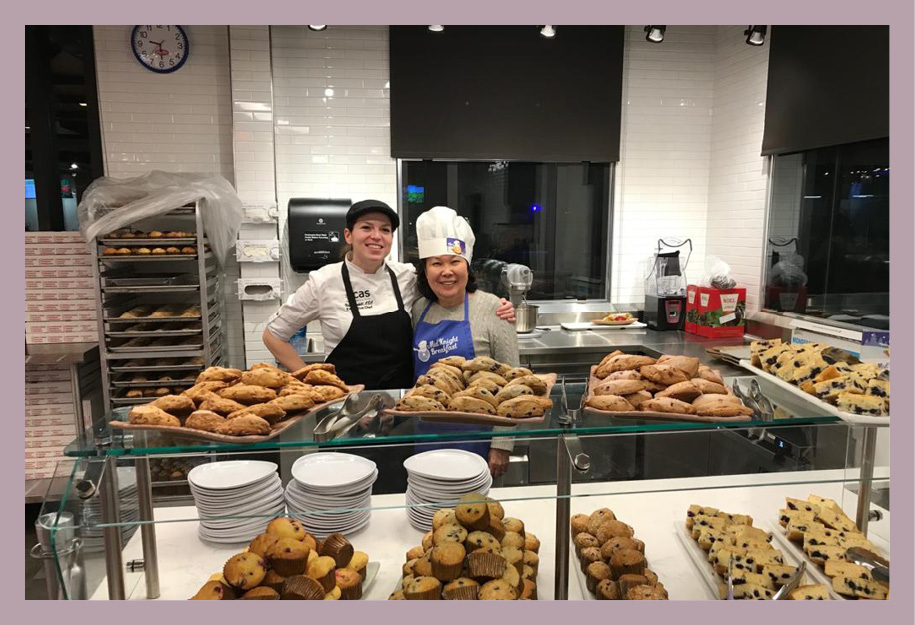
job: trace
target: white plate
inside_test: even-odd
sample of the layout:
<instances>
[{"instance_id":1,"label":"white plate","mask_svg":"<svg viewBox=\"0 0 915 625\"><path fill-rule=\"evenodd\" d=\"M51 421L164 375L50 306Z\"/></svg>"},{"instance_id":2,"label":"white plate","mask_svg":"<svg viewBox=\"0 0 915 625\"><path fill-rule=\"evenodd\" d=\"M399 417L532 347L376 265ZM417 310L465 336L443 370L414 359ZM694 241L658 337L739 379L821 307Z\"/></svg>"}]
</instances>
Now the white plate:
<instances>
[{"instance_id":1,"label":"white plate","mask_svg":"<svg viewBox=\"0 0 915 625\"><path fill-rule=\"evenodd\" d=\"M235 460L210 463L199 465L191 470L188 474L189 484L205 489L214 490L225 490L256 483L272 473L276 473L278 467L275 463L263 461L243 460Z\"/></svg>"},{"instance_id":2,"label":"white plate","mask_svg":"<svg viewBox=\"0 0 915 625\"><path fill-rule=\"evenodd\" d=\"M254 498L270 496L276 492L283 490L281 482L278 480L266 482L262 485L245 491L232 492L231 494L219 494L219 491L202 491L191 488L192 495L195 499L212 503L219 503L226 504L240 502Z\"/></svg>"},{"instance_id":3,"label":"white plate","mask_svg":"<svg viewBox=\"0 0 915 625\"><path fill-rule=\"evenodd\" d=\"M457 482L471 480L478 477L484 470L488 470L488 465L482 457L471 452L455 449L430 450L429 451L414 455L404 461L404 466L408 473L439 480Z\"/></svg>"},{"instance_id":4,"label":"white plate","mask_svg":"<svg viewBox=\"0 0 915 625\"><path fill-rule=\"evenodd\" d=\"M571 322L561 323L561 328L569 331L600 330L621 330L642 329L648 326L644 323L636 321L625 325L610 325L594 324L590 322Z\"/></svg>"},{"instance_id":5,"label":"white plate","mask_svg":"<svg viewBox=\"0 0 915 625\"><path fill-rule=\"evenodd\" d=\"M343 526L343 525L330 528L326 528L310 525L308 521L302 520L303 524L308 531L319 538L323 538L333 533L340 533L345 535L350 534L362 529L368 525L370 521L370 516L362 521L354 524Z\"/></svg>"},{"instance_id":6,"label":"white plate","mask_svg":"<svg viewBox=\"0 0 915 625\"><path fill-rule=\"evenodd\" d=\"M242 500L235 500L229 501L205 499L200 497L194 497L195 505L198 509L204 509L208 511L216 512L235 511L241 509L246 509L260 507L266 507L284 499L284 492L281 488L274 491L264 493Z\"/></svg>"},{"instance_id":7,"label":"white plate","mask_svg":"<svg viewBox=\"0 0 915 625\"><path fill-rule=\"evenodd\" d=\"M362 483L370 478L373 474L377 475L377 469L375 463L365 458L355 455L330 452L323 452L303 456L294 462L291 473L294 479L302 485L319 490L336 489Z\"/></svg>"},{"instance_id":8,"label":"white plate","mask_svg":"<svg viewBox=\"0 0 915 625\"><path fill-rule=\"evenodd\" d=\"M275 472L269 473L257 480L243 485L226 488L214 489L200 486L193 483L188 483L192 491L219 497L228 497L263 488L275 482L280 482L279 475Z\"/></svg>"},{"instance_id":9,"label":"white plate","mask_svg":"<svg viewBox=\"0 0 915 625\"><path fill-rule=\"evenodd\" d=\"M364 488L352 493L333 494L321 493L313 493L302 490L294 481L289 483L286 489L286 493L301 500L319 502L336 502L357 501L371 495L371 486Z\"/></svg>"},{"instance_id":10,"label":"white plate","mask_svg":"<svg viewBox=\"0 0 915 625\"><path fill-rule=\"evenodd\" d=\"M463 483L450 487L422 484L413 482L408 479L408 483L413 491L419 493L436 496L440 494L443 496L459 497L464 494L471 493L478 489L484 489L489 487L492 482L491 476L487 475L478 480L468 483Z\"/></svg>"}]
</instances>

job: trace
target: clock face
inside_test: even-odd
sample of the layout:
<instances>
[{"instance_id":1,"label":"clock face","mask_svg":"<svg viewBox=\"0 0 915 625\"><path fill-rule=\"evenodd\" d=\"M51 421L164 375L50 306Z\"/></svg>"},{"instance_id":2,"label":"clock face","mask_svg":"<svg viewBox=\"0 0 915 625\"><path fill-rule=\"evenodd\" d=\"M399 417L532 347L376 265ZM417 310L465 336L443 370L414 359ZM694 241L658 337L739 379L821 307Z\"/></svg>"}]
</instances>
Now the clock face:
<instances>
[{"instance_id":1,"label":"clock face","mask_svg":"<svg viewBox=\"0 0 915 625\"><path fill-rule=\"evenodd\" d=\"M141 25L134 26L131 36L131 47L136 58L145 68L158 73L169 73L178 70L187 60L189 44L185 31L179 26L171 25Z\"/></svg>"}]
</instances>

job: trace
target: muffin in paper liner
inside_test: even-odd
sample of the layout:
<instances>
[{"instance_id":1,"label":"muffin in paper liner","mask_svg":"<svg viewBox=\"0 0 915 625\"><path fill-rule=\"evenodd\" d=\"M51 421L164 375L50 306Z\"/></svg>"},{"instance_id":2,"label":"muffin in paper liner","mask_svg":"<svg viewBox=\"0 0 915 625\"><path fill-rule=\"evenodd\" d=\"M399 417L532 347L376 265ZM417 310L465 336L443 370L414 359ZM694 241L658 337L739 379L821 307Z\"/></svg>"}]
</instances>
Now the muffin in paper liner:
<instances>
[{"instance_id":1,"label":"muffin in paper liner","mask_svg":"<svg viewBox=\"0 0 915 625\"><path fill-rule=\"evenodd\" d=\"M476 581L469 578L459 578L444 585L443 596L445 600L477 600L480 586Z\"/></svg>"},{"instance_id":2,"label":"muffin in paper liner","mask_svg":"<svg viewBox=\"0 0 915 625\"><path fill-rule=\"evenodd\" d=\"M482 552L475 552L467 556L466 560L469 576L473 578L492 579L498 579L503 576L505 567L507 566L505 559L500 555Z\"/></svg>"},{"instance_id":3,"label":"muffin in paper liner","mask_svg":"<svg viewBox=\"0 0 915 625\"><path fill-rule=\"evenodd\" d=\"M335 562L336 568L343 568L352 560L354 553L353 545L340 533L333 533L326 537L321 546L320 555L333 558Z\"/></svg>"},{"instance_id":4,"label":"muffin in paper liner","mask_svg":"<svg viewBox=\"0 0 915 625\"><path fill-rule=\"evenodd\" d=\"M281 595L283 600L323 600L326 592L319 582L312 578L300 575L295 575L286 579Z\"/></svg>"}]
</instances>

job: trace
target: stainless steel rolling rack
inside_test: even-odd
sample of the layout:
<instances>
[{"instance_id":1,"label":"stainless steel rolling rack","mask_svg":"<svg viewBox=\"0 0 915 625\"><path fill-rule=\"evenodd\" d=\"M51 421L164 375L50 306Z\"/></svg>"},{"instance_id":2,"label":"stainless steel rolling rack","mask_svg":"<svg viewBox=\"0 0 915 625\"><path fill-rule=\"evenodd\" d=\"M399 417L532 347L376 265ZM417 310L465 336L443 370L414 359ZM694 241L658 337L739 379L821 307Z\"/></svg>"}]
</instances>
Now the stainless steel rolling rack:
<instances>
[{"instance_id":1,"label":"stainless steel rolling rack","mask_svg":"<svg viewBox=\"0 0 915 625\"><path fill-rule=\"evenodd\" d=\"M103 394L106 408L147 402L167 392L178 392L192 385L199 372L209 366L225 362L225 345L223 276L213 253L208 247L199 205L179 207L167 214L142 220L143 231L129 232L134 236L100 237L92 247L94 272L96 280ZM170 232L185 235L167 237Z\"/></svg>"}]
</instances>

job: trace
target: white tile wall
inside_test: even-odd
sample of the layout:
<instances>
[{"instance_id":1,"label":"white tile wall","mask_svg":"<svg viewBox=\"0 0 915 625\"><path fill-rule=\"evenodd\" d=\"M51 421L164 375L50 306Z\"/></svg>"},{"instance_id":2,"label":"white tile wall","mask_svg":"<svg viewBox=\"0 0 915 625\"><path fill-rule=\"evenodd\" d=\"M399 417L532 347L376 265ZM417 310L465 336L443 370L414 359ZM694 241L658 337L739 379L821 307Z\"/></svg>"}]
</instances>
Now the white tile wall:
<instances>
[{"instance_id":1,"label":"white tile wall","mask_svg":"<svg viewBox=\"0 0 915 625\"><path fill-rule=\"evenodd\" d=\"M690 280L698 279L704 267L714 95L714 63L716 47L716 26L668 26L664 42L660 45L646 42L641 26L628 26L624 53L621 158L616 175L611 286L611 300L616 303L643 303L644 281L651 266L651 259L659 238L692 238L693 252L686 273Z\"/></svg>"},{"instance_id":2,"label":"white tile wall","mask_svg":"<svg viewBox=\"0 0 915 625\"><path fill-rule=\"evenodd\" d=\"M767 159L760 155L763 134L769 48L768 43L760 47L746 45L742 26L722 26L717 29L717 48L714 61L714 85L715 101L713 117L709 190L707 252L725 259L731 266L734 277L747 289L747 312L758 310L765 234Z\"/></svg>"},{"instance_id":3,"label":"white tile wall","mask_svg":"<svg viewBox=\"0 0 915 625\"><path fill-rule=\"evenodd\" d=\"M184 67L171 74L160 75L143 68L134 58L129 45L131 26L93 26L94 35L103 147L106 175L114 177L140 176L155 169L174 172L215 172L234 182L232 134L232 115L228 45L228 28L224 26L186 26L192 50ZM239 271L233 257L225 267L226 289L228 355L230 363L237 365L244 362L241 309L234 290Z\"/></svg>"},{"instance_id":4,"label":"white tile wall","mask_svg":"<svg viewBox=\"0 0 915 625\"><path fill-rule=\"evenodd\" d=\"M274 170L274 109L271 69L270 30L268 26L230 26L230 37L234 152L236 167L236 184L239 195L246 204L269 206L276 202L276 182ZM275 363L275 359L265 350L261 337L267 320L278 308L278 302L263 303L244 301L242 305L244 324L232 330L243 335L247 363L266 362ZM241 278L280 278L279 263L239 263ZM277 239L277 224L243 225L238 239Z\"/></svg>"}]
</instances>

